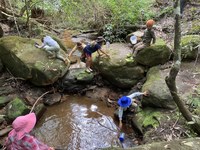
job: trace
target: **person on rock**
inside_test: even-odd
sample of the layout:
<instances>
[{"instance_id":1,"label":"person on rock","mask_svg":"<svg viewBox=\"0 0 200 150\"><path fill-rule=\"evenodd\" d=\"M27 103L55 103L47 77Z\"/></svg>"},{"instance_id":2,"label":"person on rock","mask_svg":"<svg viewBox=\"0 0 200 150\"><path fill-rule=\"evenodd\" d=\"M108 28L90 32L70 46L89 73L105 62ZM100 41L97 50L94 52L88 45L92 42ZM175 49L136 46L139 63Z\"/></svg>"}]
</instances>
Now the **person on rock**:
<instances>
[{"instance_id":1,"label":"person on rock","mask_svg":"<svg viewBox=\"0 0 200 150\"><path fill-rule=\"evenodd\" d=\"M102 46L105 41L106 40L102 37L98 37L97 40L90 42L92 43L87 44L81 43L83 42L78 42L74 48L72 50L69 55L70 56L77 50L78 50L82 53L81 58L86 58L86 72L90 73L90 72L94 71L91 69L92 61L92 53L96 52L96 50L99 55L99 56L103 56L100 53L100 52L104 54L108 57L110 58L110 57L107 53L102 50Z\"/></svg>"},{"instance_id":2,"label":"person on rock","mask_svg":"<svg viewBox=\"0 0 200 150\"><path fill-rule=\"evenodd\" d=\"M151 41L154 45L156 41L156 37L154 32L152 28L154 24L154 20L148 20L146 23L146 27L147 27L144 32L143 36L142 41L138 43L133 46L133 57L135 57L137 55L138 51L139 51L151 45Z\"/></svg>"},{"instance_id":3,"label":"person on rock","mask_svg":"<svg viewBox=\"0 0 200 150\"><path fill-rule=\"evenodd\" d=\"M81 42L77 42L76 44L70 52L69 55L69 59L73 54L74 52L78 50L81 54L80 60L83 62L85 62L85 58L86 58L85 54L83 50L86 46L86 45L82 40Z\"/></svg>"},{"instance_id":4,"label":"person on rock","mask_svg":"<svg viewBox=\"0 0 200 150\"><path fill-rule=\"evenodd\" d=\"M134 113L135 112L137 107L138 107L137 100L134 98L136 98L143 95L146 96L148 95L148 92L146 91L144 92L135 92L127 96L122 96L118 101L119 109L118 107L118 111L119 127L121 130L122 126L122 121L125 117L126 119L126 115L132 113Z\"/></svg>"},{"instance_id":5,"label":"person on rock","mask_svg":"<svg viewBox=\"0 0 200 150\"><path fill-rule=\"evenodd\" d=\"M49 36L46 36L41 39L42 43L42 45L40 45L36 43L35 42L35 47L38 48L43 49L51 56L48 58L53 58L55 57L61 60L66 64L69 64L70 62L68 58L67 57L65 58L61 56L60 51L60 46L53 38Z\"/></svg>"},{"instance_id":6,"label":"person on rock","mask_svg":"<svg viewBox=\"0 0 200 150\"><path fill-rule=\"evenodd\" d=\"M40 141L35 137L30 134L36 123L36 117L35 113L29 113L29 114L22 116L17 117L13 122L12 124L12 128L13 128L9 133L4 146L5 146L6 150L56 150L52 147L50 147Z\"/></svg>"}]
</instances>

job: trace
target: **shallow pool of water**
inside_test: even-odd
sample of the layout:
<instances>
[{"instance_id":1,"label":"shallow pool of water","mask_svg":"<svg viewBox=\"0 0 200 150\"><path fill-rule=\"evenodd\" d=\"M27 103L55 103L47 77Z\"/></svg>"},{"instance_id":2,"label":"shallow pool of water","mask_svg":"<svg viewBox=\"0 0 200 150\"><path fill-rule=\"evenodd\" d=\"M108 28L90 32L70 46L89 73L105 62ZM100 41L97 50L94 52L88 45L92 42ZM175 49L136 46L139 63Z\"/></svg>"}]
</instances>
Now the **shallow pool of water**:
<instances>
[{"instance_id":1,"label":"shallow pool of water","mask_svg":"<svg viewBox=\"0 0 200 150\"><path fill-rule=\"evenodd\" d=\"M113 119L114 109L112 108L108 108L104 102L90 99L83 97L73 96L69 96L65 102L49 107L37 124L34 130L35 136L45 143L51 146L58 148L74 150L91 150L113 146L119 144L117 132L117 126Z\"/></svg>"}]
</instances>

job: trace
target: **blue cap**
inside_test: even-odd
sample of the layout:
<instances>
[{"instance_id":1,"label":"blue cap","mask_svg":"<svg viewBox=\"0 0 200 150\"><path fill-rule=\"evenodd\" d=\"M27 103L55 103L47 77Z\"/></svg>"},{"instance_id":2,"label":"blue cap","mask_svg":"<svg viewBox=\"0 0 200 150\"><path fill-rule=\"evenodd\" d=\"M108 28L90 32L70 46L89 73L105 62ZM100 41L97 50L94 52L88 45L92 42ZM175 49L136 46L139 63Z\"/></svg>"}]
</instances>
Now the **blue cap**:
<instances>
[{"instance_id":1,"label":"blue cap","mask_svg":"<svg viewBox=\"0 0 200 150\"><path fill-rule=\"evenodd\" d=\"M131 98L130 98L126 96L122 96L118 101L119 106L123 107L127 107L131 105Z\"/></svg>"}]
</instances>

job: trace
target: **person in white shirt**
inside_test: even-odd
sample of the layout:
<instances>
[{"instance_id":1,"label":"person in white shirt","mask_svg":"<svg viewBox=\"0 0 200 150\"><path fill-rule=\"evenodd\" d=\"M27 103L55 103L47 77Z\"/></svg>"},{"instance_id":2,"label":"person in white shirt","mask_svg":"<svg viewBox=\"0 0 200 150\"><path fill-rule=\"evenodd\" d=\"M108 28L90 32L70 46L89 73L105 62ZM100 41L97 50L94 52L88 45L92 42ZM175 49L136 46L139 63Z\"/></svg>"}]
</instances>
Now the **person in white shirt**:
<instances>
[{"instance_id":1,"label":"person in white shirt","mask_svg":"<svg viewBox=\"0 0 200 150\"><path fill-rule=\"evenodd\" d=\"M120 130L122 127L122 121L123 115L125 111L134 112L135 110L138 106L137 102L136 104L136 99L133 99L142 95L147 96L148 94L148 93L146 90L145 92L141 93L143 92L135 92L130 95L126 96L122 96L118 101L119 108L118 109L119 125Z\"/></svg>"},{"instance_id":2,"label":"person in white shirt","mask_svg":"<svg viewBox=\"0 0 200 150\"><path fill-rule=\"evenodd\" d=\"M68 58L66 57L65 59L62 55L61 57L60 51L60 47L58 43L51 37L50 36L46 36L41 39L42 43L42 45L40 45L36 43L35 42L35 47L42 49L43 49L51 55L51 59L53 56L53 58L55 57L63 61L67 64L70 63Z\"/></svg>"}]
</instances>

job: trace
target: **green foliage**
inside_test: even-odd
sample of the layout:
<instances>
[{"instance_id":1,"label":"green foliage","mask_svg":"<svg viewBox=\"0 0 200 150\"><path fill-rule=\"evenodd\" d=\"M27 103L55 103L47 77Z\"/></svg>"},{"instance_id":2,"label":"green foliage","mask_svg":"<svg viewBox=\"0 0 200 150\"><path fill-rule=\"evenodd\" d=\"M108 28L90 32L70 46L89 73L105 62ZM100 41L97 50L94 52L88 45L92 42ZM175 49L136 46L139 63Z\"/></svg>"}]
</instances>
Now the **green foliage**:
<instances>
[{"instance_id":1,"label":"green foliage","mask_svg":"<svg viewBox=\"0 0 200 150\"><path fill-rule=\"evenodd\" d=\"M151 9L151 4L155 1L153 0L148 1L144 0L139 0L141 1L135 0L131 1L127 0L122 1L118 0L112 1L114 0L106 0L108 1L103 1L104 7L106 6L107 10L111 13L110 16L110 21L106 24L104 25L103 32L104 30L103 34L106 39L107 40L111 42L121 41L122 38L125 38L128 33L127 32L125 28L126 25L135 24L145 23L145 19L146 20L153 17L154 16L153 11L149 11L150 7Z\"/></svg>"},{"instance_id":2,"label":"green foliage","mask_svg":"<svg viewBox=\"0 0 200 150\"><path fill-rule=\"evenodd\" d=\"M111 42L117 42L121 41L121 37L126 36L127 34L124 28L123 27L119 28L115 28L113 24L106 24L103 29L104 32L103 33L104 38L108 41Z\"/></svg>"},{"instance_id":3,"label":"green foliage","mask_svg":"<svg viewBox=\"0 0 200 150\"><path fill-rule=\"evenodd\" d=\"M152 4L156 1L154 0L112 0L83 0L85 1L77 0L46 0L42 1L38 0L32 0L30 6L30 7L38 7L45 10L45 17L52 21L54 26L61 28L79 29L83 30L84 29L96 29L100 30L104 29L104 35L110 42L119 41L127 34L125 28L126 25L139 24L144 24L147 19L153 18L154 14L155 14L152 10ZM24 7L25 3L21 1L17 2L17 7L20 9ZM13 5L16 3L15 0L12 0Z\"/></svg>"}]
</instances>

